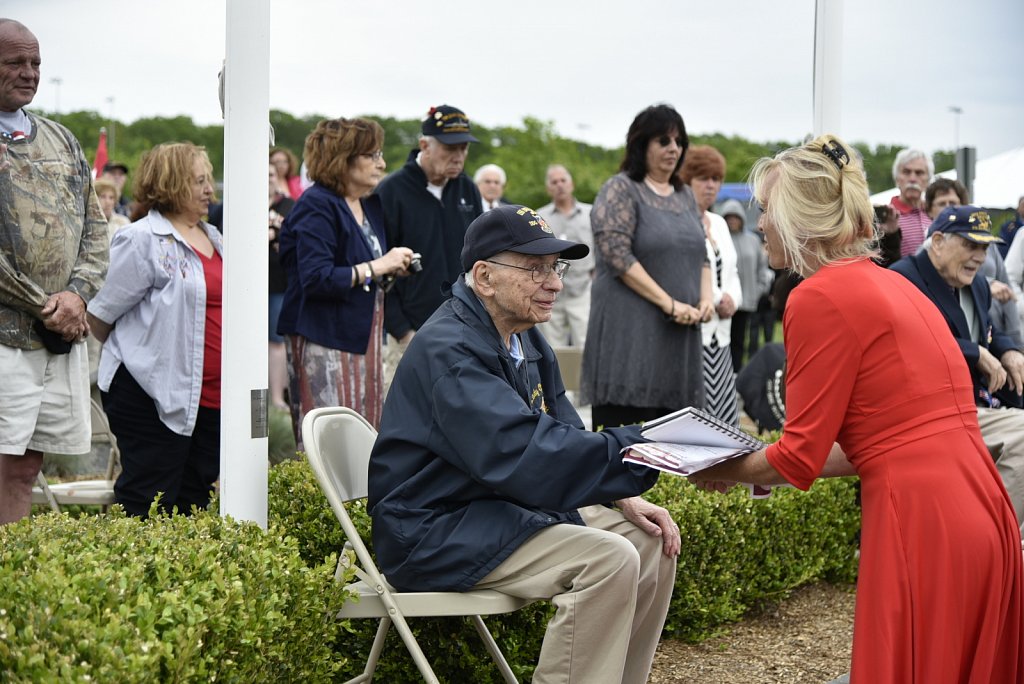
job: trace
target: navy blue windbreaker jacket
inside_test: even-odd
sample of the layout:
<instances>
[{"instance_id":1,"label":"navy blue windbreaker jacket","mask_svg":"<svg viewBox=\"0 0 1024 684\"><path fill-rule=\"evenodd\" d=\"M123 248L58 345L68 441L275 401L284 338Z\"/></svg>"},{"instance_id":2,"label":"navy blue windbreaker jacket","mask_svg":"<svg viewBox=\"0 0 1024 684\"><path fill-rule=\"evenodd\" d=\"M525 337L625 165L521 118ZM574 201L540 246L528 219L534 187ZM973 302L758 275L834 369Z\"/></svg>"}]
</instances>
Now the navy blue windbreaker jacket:
<instances>
[{"instance_id":1,"label":"navy blue windbreaker jacket","mask_svg":"<svg viewBox=\"0 0 1024 684\"><path fill-rule=\"evenodd\" d=\"M538 530L557 523L583 524L576 508L638 495L655 484L658 471L622 463L620 449L642 439L636 426L588 432L566 396L553 351L534 328L520 335L525 359L518 370L481 302L460 277L451 296L415 335L399 366L385 403L380 432L370 459L368 504L373 523L372 538L377 560L389 582L401 590L469 590Z\"/></svg>"}]
</instances>

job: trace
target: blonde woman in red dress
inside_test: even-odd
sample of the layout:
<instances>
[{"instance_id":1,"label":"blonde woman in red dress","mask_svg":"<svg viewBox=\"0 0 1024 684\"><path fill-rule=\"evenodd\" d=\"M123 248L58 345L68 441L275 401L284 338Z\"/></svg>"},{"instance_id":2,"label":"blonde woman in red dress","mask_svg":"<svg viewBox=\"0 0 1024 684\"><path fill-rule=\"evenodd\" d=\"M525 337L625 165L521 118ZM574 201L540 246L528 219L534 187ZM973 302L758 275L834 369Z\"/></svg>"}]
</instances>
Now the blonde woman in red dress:
<instances>
[{"instance_id":1,"label":"blonde woman in red dress","mask_svg":"<svg viewBox=\"0 0 1024 684\"><path fill-rule=\"evenodd\" d=\"M1022 562L1020 534L1012 505L979 431L971 380L964 358L938 309L907 279L872 263L872 211L863 170L849 145L828 135L755 163L751 178L764 213L758 225L765 236L770 266L790 269L807 278L791 292L785 312L787 417L782 438L768 448L715 466L690 479L707 488L721 489L733 482L768 484L790 483L805 490L819 477L859 475L862 484L863 530L855 619L851 681L855 684L1011 683L1024 681Z\"/></svg>"}]
</instances>

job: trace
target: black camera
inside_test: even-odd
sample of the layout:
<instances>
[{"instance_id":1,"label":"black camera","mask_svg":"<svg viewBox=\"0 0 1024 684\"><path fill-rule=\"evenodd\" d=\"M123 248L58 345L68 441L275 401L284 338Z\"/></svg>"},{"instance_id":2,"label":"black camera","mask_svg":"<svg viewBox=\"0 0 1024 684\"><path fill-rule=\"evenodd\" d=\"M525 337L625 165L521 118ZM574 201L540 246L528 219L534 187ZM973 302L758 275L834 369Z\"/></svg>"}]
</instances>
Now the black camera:
<instances>
[{"instance_id":1,"label":"black camera","mask_svg":"<svg viewBox=\"0 0 1024 684\"><path fill-rule=\"evenodd\" d=\"M422 270L421 257L421 253L413 253L411 259L410 263L407 269L411 273L420 273Z\"/></svg>"},{"instance_id":2,"label":"black camera","mask_svg":"<svg viewBox=\"0 0 1024 684\"><path fill-rule=\"evenodd\" d=\"M417 253L413 253L409 264L406 270L411 274L419 273L422 271L421 254ZM395 276L390 274L381 278L380 285L385 293L389 292L393 287L397 280Z\"/></svg>"}]
</instances>

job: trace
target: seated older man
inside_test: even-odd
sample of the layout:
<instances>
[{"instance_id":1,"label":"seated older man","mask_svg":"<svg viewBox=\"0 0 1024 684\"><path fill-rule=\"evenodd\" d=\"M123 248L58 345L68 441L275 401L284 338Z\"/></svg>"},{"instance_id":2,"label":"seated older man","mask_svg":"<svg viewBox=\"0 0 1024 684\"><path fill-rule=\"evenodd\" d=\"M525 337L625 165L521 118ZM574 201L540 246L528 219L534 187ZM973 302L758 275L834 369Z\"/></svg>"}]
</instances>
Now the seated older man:
<instances>
[{"instance_id":1,"label":"seated older man","mask_svg":"<svg viewBox=\"0 0 1024 684\"><path fill-rule=\"evenodd\" d=\"M992 454L1020 521L1024 512L1024 413L1021 409L1024 386L1024 356L1012 340L989 317L991 295L988 282L980 271L989 244L1002 242L992 234L990 217L985 211L970 205L948 207L938 214L928 231L927 249L896 262L891 268L905 276L933 301L945 318L962 351L972 375L982 437Z\"/></svg>"},{"instance_id":2,"label":"seated older man","mask_svg":"<svg viewBox=\"0 0 1024 684\"><path fill-rule=\"evenodd\" d=\"M667 511L638 497L656 482L657 472L623 464L619 450L641 440L636 426L588 432L566 396L553 351L534 326L549 319L569 261L587 256L588 246L555 238L544 219L527 207L508 204L484 213L469 226L460 258L465 272L453 286L451 296L416 334L399 366L386 403L369 470L369 502L376 555L389 581L402 590L465 590L482 587L529 599L551 599L557 610L547 629L533 682L646 682L670 601L681 537Z\"/></svg>"}]
</instances>

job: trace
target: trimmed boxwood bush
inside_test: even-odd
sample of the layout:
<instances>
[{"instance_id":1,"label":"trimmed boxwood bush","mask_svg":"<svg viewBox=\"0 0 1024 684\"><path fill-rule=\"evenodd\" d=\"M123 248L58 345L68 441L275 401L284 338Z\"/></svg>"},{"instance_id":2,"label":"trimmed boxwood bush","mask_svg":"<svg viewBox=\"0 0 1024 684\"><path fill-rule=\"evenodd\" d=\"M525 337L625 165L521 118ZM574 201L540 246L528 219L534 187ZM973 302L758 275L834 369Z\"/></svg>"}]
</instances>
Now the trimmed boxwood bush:
<instances>
[{"instance_id":1,"label":"trimmed boxwood bush","mask_svg":"<svg viewBox=\"0 0 1024 684\"><path fill-rule=\"evenodd\" d=\"M42 515L0 528L0 681L9 682L263 682L330 682L344 662L334 644L341 627L327 613L343 605L344 593L333 581L333 561L310 565L303 561L293 537L201 512L193 517L155 515L146 521L127 518L117 508L107 516Z\"/></svg>"}]
</instances>

